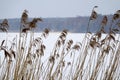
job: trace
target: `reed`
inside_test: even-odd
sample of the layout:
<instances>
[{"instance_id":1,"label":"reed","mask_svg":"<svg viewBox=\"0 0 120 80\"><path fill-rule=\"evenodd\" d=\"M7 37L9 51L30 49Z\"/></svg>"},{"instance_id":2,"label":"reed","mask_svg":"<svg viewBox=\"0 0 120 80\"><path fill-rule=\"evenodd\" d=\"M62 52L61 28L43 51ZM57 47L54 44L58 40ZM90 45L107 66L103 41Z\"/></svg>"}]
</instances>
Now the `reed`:
<instances>
[{"instance_id":1,"label":"reed","mask_svg":"<svg viewBox=\"0 0 120 80\"><path fill-rule=\"evenodd\" d=\"M49 35L50 30L46 28L38 37L35 37L34 30L37 26L38 21L43 22L42 18L35 18L31 21L28 20L28 12L26 9L23 13L21 17L20 28L19 36L16 36L13 40L9 46L8 44L8 39L1 41L0 50L4 52L5 57L3 61L0 66L0 80L119 80L120 78L120 39L119 41L120 34L116 35L119 33L120 24L119 26L120 20L120 10L116 11L112 18L110 28L110 32L108 33L105 32L104 29L106 27L108 20L107 16L105 15L102 20L100 26L99 24L100 27L96 33L91 33L90 31L90 27L91 21L97 20L97 13L94 9L98 7L99 6L95 6L92 11L90 18L89 18L87 31L83 40L79 42L75 42L71 39L66 39L69 34L68 30L63 30L60 34L55 42L53 49L49 53L45 53L45 51L45 50L49 45L50 44L46 45L45 46L44 41ZM8 34L9 24L7 20L8 19L4 19L2 23L0 23L0 29L4 32L6 32L6 36ZM43 63L43 60L42 60L45 56L45 54L49 55L49 56ZM114 28L114 25L118 26L116 27L118 28ZM65 59L69 57L69 60Z\"/></svg>"}]
</instances>

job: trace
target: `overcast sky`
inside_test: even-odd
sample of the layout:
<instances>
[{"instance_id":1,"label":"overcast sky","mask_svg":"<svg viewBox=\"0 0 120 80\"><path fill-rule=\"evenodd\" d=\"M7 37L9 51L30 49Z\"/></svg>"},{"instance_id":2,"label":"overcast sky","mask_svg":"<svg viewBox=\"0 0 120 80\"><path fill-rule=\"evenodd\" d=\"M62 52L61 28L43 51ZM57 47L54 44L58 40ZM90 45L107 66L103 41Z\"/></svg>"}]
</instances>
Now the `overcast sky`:
<instances>
[{"instance_id":1,"label":"overcast sky","mask_svg":"<svg viewBox=\"0 0 120 80\"><path fill-rule=\"evenodd\" d=\"M67 17L84 16L89 16L91 13L91 9L92 11L93 6L99 6L97 10L96 11L101 14L113 14L115 11L120 9L120 0L0 0L0 19L9 18L20 18L22 13L24 9L27 9L29 12L29 17L40 17L44 18L49 17Z\"/></svg>"}]
</instances>

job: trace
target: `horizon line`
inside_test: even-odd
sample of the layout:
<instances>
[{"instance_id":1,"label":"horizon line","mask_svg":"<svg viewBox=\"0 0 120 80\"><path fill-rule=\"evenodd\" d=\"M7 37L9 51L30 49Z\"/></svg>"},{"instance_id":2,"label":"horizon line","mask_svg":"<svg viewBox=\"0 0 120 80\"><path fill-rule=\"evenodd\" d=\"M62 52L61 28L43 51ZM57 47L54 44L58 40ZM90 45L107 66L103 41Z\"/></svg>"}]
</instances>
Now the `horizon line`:
<instances>
[{"instance_id":1,"label":"horizon line","mask_svg":"<svg viewBox=\"0 0 120 80\"><path fill-rule=\"evenodd\" d=\"M90 17L90 15L84 15L86 16L81 15L78 15L74 16L55 16L51 17L53 16L49 17L39 17L42 18L70 18L83 17ZM12 17L10 18L0 18L1 20L4 19L20 19L22 17L18 17L14 18L16 17ZM102 16L107 15L109 16L114 14L97 14ZM32 18L40 18L38 17L29 17L29 19Z\"/></svg>"}]
</instances>

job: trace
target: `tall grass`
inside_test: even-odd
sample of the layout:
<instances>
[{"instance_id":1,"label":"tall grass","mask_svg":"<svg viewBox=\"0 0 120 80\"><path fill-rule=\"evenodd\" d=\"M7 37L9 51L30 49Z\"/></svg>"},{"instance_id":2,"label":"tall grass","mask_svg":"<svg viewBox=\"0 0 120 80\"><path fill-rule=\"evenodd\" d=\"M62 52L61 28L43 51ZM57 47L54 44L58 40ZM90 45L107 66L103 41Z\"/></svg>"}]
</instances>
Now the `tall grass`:
<instances>
[{"instance_id":1,"label":"tall grass","mask_svg":"<svg viewBox=\"0 0 120 80\"><path fill-rule=\"evenodd\" d=\"M97 14L94 9L94 8L98 8L97 7L96 5L93 9L88 24L88 26L87 31L82 42L74 42L73 40L69 40L66 38L69 34L67 30L63 30L58 37L50 54L44 52L48 45L50 44L46 45L45 46L44 41L49 35L49 29L45 29L41 34L39 37L34 37L34 30L36 27L38 21L42 21L42 19L40 18L35 18L31 21L28 20L28 12L26 9L23 13L21 18L21 22L19 36L16 36L11 43L11 45L7 45L8 39L1 41L0 50L1 51L5 51L3 52L5 56L5 57L3 61L0 65L0 80L120 80L120 39L119 41L120 34L116 35L119 31L120 23L120 10L119 10L114 14L112 19L111 22L110 31L109 33L105 33L104 28L107 24L108 21L107 16L104 16L102 22L101 20L100 28L96 33L92 33L88 30L91 26L89 24L91 24L90 21L93 21L97 19ZM8 28L8 22L6 19L1 23L0 28L1 30L7 32ZM43 57L45 57L45 53L46 54L50 55L49 56L45 62L42 61ZM118 27L114 29L114 25ZM65 58L69 56L69 60Z\"/></svg>"}]
</instances>

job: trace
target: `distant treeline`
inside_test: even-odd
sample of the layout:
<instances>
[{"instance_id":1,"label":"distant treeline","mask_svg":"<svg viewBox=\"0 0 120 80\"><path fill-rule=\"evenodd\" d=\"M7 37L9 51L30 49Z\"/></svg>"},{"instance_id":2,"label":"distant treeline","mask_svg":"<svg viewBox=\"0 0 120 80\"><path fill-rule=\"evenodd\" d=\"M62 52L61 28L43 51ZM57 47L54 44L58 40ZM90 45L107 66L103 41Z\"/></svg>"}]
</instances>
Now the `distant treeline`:
<instances>
[{"instance_id":1,"label":"distant treeline","mask_svg":"<svg viewBox=\"0 0 120 80\"><path fill-rule=\"evenodd\" d=\"M49 28L51 31L56 32L60 32L65 29L66 29L70 32L85 33L88 25L89 17L85 17L78 16L76 17L59 18L43 18L43 22L39 22L37 25L36 30L35 28L35 32L40 32L44 30L45 28ZM14 19L8 19L8 22L10 26L9 28L9 32L19 32L20 30L20 19L18 18ZM92 21L90 24L90 32L95 32L99 30L101 22L104 16L105 15L98 15L97 19ZM105 32L108 32L109 31L109 27L111 22L112 15L107 15L108 21L107 25L105 27ZM32 19L33 18L28 19L31 21ZM2 19L0 19L0 22L2 22Z\"/></svg>"}]
</instances>

